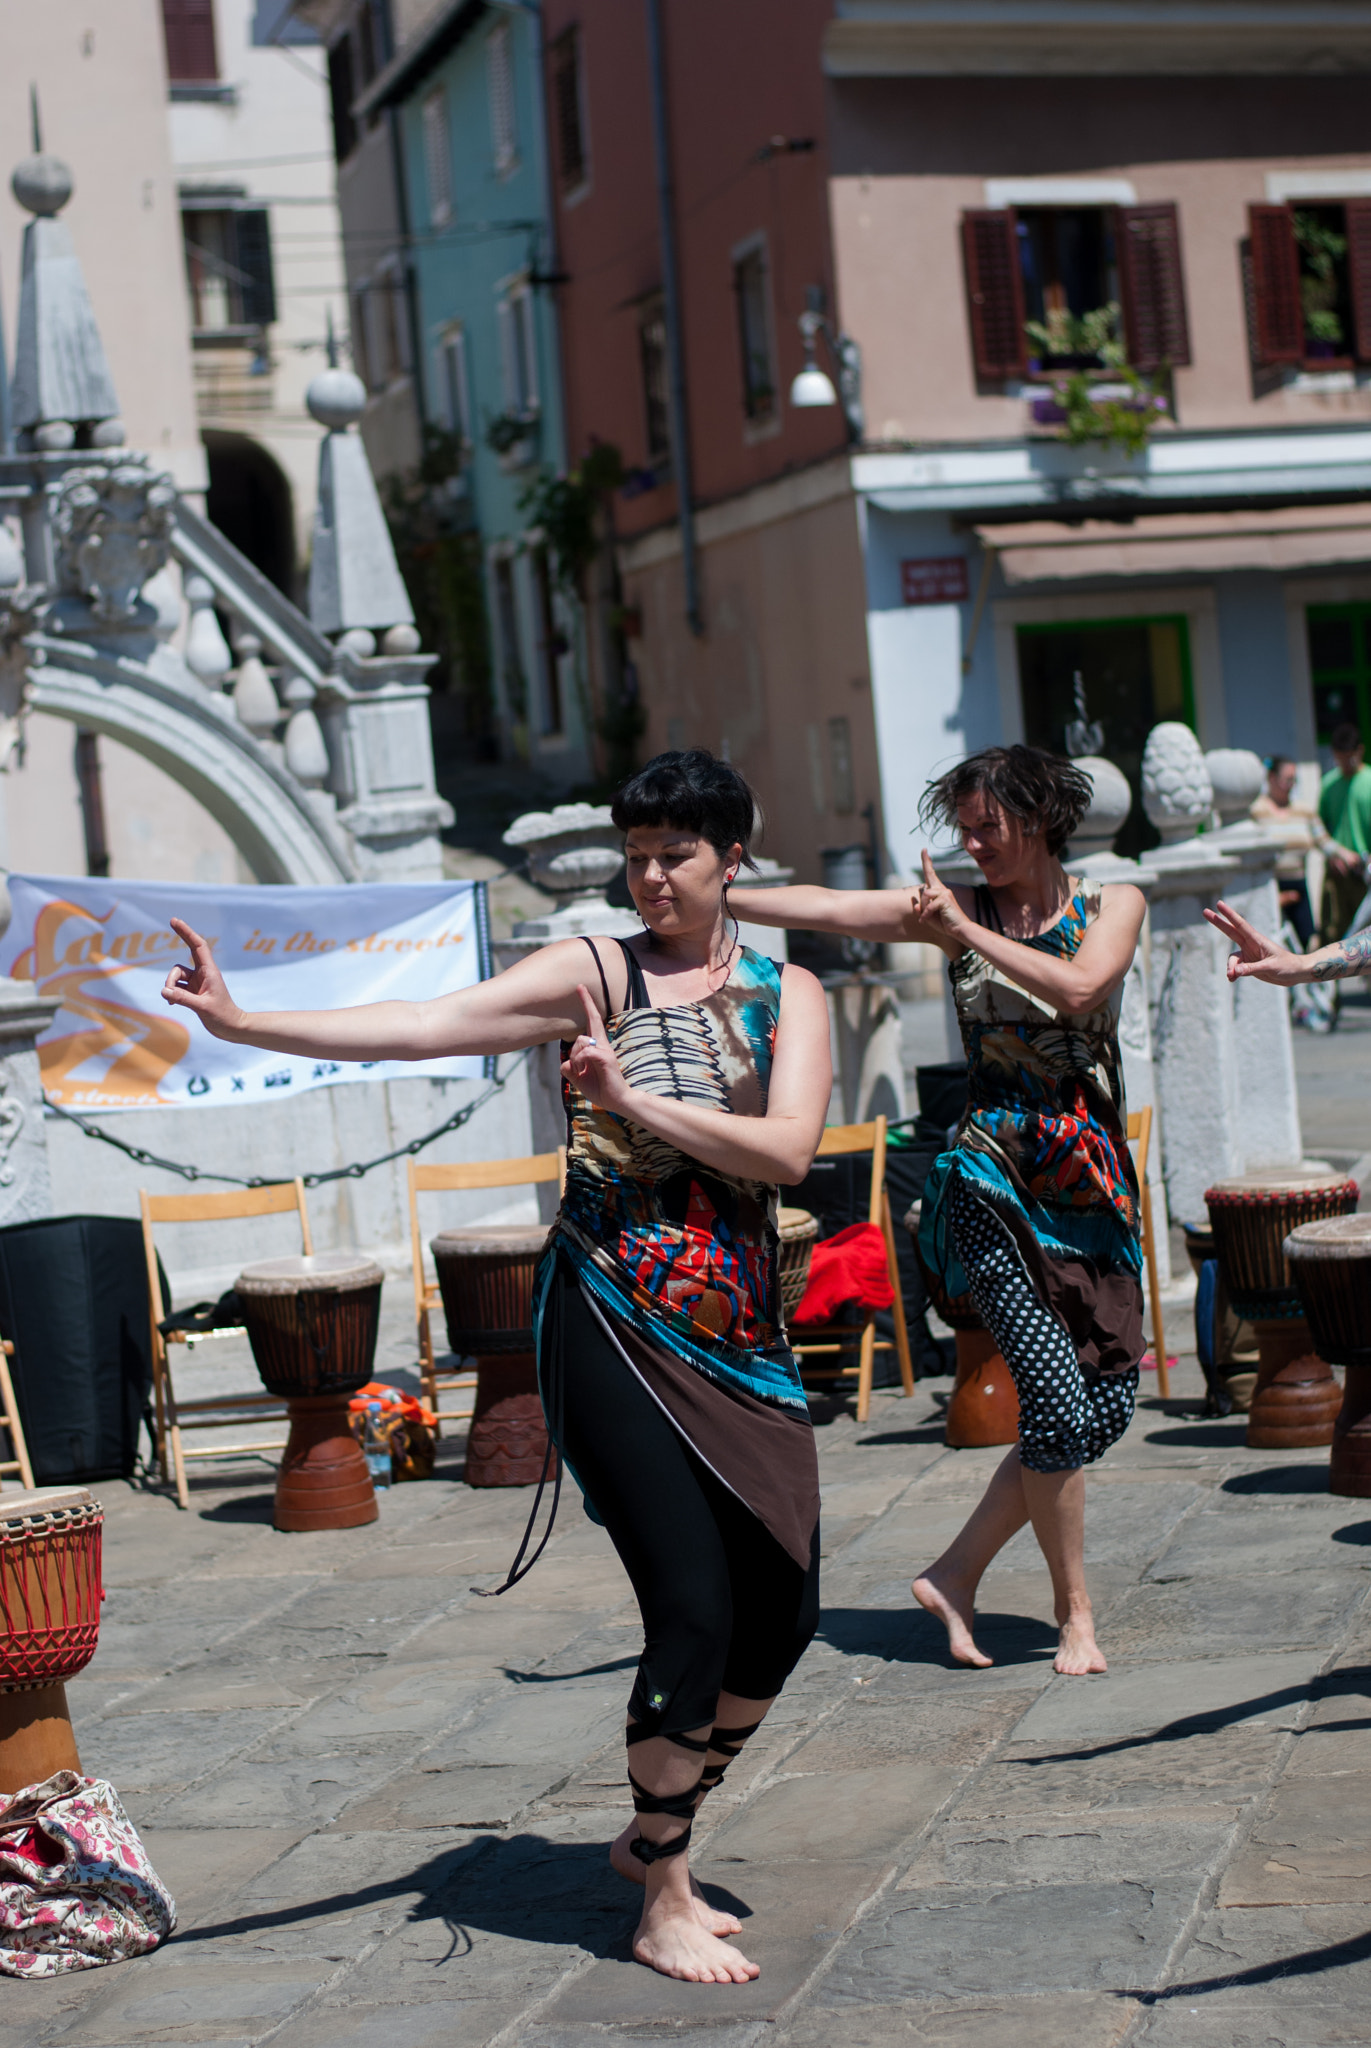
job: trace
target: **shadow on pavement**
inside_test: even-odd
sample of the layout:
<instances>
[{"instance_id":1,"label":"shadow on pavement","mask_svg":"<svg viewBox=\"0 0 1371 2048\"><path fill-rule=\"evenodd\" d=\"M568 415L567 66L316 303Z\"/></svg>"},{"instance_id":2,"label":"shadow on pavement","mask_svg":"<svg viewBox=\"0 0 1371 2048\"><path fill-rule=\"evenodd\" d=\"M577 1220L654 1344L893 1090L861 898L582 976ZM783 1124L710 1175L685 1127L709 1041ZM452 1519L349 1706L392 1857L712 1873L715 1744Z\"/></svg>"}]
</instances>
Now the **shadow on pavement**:
<instances>
[{"instance_id":1,"label":"shadow on pavement","mask_svg":"<svg viewBox=\"0 0 1371 2048\"><path fill-rule=\"evenodd\" d=\"M821 1613L818 1638L845 1656L879 1657L886 1662L929 1665L961 1670L949 1654L944 1628L911 1601L910 1609L828 1608ZM1058 1630L1034 1617L977 1610L976 1639L993 1648L997 1665L1021 1662L1037 1664L1057 1654Z\"/></svg>"},{"instance_id":2,"label":"shadow on pavement","mask_svg":"<svg viewBox=\"0 0 1371 2048\"><path fill-rule=\"evenodd\" d=\"M1144 1441L1154 1444L1203 1448L1244 1448L1246 1438L1246 1416L1238 1416L1231 1420L1215 1420L1177 1428L1153 1429L1147 1432Z\"/></svg>"},{"instance_id":3,"label":"shadow on pavement","mask_svg":"<svg viewBox=\"0 0 1371 2048\"><path fill-rule=\"evenodd\" d=\"M1326 1463L1273 1467L1241 1473L1223 1482L1221 1491L1239 1495L1266 1494L1317 1494L1327 1496L1329 1492L1329 1471Z\"/></svg>"},{"instance_id":4,"label":"shadow on pavement","mask_svg":"<svg viewBox=\"0 0 1371 2048\"><path fill-rule=\"evenodd\" d=\"M1347 1545L1371 1545L1371 1520L1347 1525L1341 1529L1331 1532L1331 1540Z\"/></svg>"},{"instance_id":5,"label":"shadow on pavement","mask_svg":"<svg viewBox=\"0 0 1371 2048\"><path fill-rule=\"evenodd\" d=\"M1122 1992L1114 1995L1138 1999L1146 2006L1159 2006L1207 1992L1265 1983L1283 1978L1315 1975L1371 1960L1371 1931L1318 1948L1243 1969L1225 1975L1185 1981L1160 1992Z\"/></svg>"},{"instance_id":6,"label":"shadow on pavement","mask_svg":"<svg viewBox=\"0 0 1371 2048\"><path fill-rule=\"evenodd\" d=\"M1342 1698L1364 1698L1371 1704L1371 1664L1334 1671L1305 1685L1293 1686L1172 1721L1151 1732L1064 1751L1054 1751L1018 1761L1027 1768L1070 1761L1090 1761L1104 1756L1188 1739L1197 1735L1207 1734L1292 1705ZM1371 1712L1361 1718L1342 1720L1320 1720L1317 1731L1321 1735L1331 1731L1371 1731Z\"/></svg>"}]
</instances>

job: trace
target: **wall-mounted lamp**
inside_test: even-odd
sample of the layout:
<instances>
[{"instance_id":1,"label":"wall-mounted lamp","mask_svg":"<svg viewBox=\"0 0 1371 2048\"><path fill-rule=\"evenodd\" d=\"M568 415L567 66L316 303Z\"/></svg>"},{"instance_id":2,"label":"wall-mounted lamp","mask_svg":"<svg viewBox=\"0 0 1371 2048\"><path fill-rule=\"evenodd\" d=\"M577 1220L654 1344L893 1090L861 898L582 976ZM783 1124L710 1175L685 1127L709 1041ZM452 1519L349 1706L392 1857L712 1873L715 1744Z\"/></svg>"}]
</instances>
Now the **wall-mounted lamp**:
<instances>
[{"instance_id":1,"label":"wall-mounted lamp","mask_svg":"<svg viewBox=\"0 0 1371 2048\"><path fill-rule=\"evenodd\" d=\"M822 287L812 286L807 289L807 307L798 320L804 348L804 365L790 386L789 403L800 410L842 404L850 440L860 440L864 431L864 415L861 403L861 362L859 345L848 336L834 333L823 311L824 296ZM818 337L823 336L837 373L837 383L817 364L815 354Z\"/></svg>"}]
</instances>

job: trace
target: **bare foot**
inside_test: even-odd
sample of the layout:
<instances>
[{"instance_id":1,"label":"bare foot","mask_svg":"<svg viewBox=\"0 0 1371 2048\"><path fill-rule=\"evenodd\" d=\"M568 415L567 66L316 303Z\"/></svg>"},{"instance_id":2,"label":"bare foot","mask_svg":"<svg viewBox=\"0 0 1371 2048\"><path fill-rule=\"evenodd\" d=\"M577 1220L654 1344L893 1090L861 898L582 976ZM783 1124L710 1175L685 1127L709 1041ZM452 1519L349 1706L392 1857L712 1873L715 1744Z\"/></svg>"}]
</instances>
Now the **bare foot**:
<instances>
[{"instance_id":1,"label":"bare foot","mask_svg":"<svg viewBox=\"0 0 1371 2048\"><path fill-rule=\"evenodd\" d=\"M633 1944L634 1959L669 1977L700 1983L744 1983L760 1976L760 1969L739 1952L704 1929L694 1911L676 1899L660 1893L656 1899L647 1901Z\"/></svg>"},{"instance_id":2,"label":"bare foot","mask_svg":"<svg viewBox=\"0 0 1371 2048\"><path fill-rule=\"evenodd\" d=\"M935 1576L935 1567L912 1582L912 1593L918 1603L947 1628L950 1652L955 1662L975 1668L990 1667L994 1661L978 1649L972 1635L974 1603L954 1586L944 1587Z\"/></svg>"},{"instance_id":3,"label":"bare foot","mask_svg":"<svg viewBox=\"0 0 1371 2048\"><path fill-rule=\"evenodd\" d=\"M610 1865L624 1879L641 1887L645 1884L645 1867L632 1853L629 1845L639 1832L636 1822L630 1822L610 1847ZM705 1931L717 1937L741 1933L741 1922L732 1914L714 1909L703 1898L697 1880L691 1876L692 1895L696 1916Z\"/></svg>"},{"instance_id":4,"label":"bare foot","mask_svg":"<svg viewBox=\"0 0 1371 2048\"><path fill-rule=\"evenodd\" d=\"M1061 1675L1085 1675L1102 1674L1107 1671L1107 1663L1096 1642L1092 1619L1088 1616L1083 1619L1070 1620L1060 1625L1059 1649L1052 1668Z\"/></svg>"}]
</instances>

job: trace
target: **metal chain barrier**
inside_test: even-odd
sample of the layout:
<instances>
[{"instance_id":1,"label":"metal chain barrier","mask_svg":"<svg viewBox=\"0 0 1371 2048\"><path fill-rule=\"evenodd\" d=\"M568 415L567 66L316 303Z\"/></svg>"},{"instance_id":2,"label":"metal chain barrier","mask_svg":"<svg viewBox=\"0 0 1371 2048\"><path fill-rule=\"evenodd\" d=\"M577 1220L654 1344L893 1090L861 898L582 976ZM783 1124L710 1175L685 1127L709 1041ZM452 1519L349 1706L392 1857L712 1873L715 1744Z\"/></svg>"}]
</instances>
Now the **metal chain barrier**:
<instances>
[{"instance_id":1,"label":"metal chain barrier","mask_svg":"<svg viewBox=\"0 0 1371 2048\"><path fill-rule=\"evenodd\" d=\"M529 1057L531 1048L520 1053L504 1077L498 1074L487 1089L435 1129L364 1163L358 1161L333 1170L303 1174L304 1187L315 1188L341 1179L358 1179L380 1166L405 1156L415 1155L440 1138L465 1126L508 1082ZM85 1135L115 1147L141 1166L159 1169L177 1175L188 1182L213 1181L249 1188L275 1185L281 1178L294 1179L295 1175L238 1177L171 1160L121 1140L112 1133L50 1099L45 1092L44 1105L57 1116L76 1125Z\"/></svg>"}]
</instances>

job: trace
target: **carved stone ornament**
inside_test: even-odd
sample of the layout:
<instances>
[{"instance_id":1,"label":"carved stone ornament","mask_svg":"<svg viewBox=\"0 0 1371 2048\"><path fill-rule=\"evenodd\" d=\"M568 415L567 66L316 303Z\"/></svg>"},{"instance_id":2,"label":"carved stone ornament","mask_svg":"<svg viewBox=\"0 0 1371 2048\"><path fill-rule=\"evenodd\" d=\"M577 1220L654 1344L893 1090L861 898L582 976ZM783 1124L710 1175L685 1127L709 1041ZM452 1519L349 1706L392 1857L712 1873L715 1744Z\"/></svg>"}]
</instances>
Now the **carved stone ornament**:
<instances>
[{"instance_id":1,"label":"carved stone ornament","mask_svg":"<svg viewBox=\"0 0 1371 2048\"><path fill-rule=\"evenodd\" d=\"M97 618L114 624L134 616L141 590L167 560L176 490L172 477L141 462L128 461L112 467L82 467L67 473L59 487L53 517L60 585L64 593L84 598Z\"/></svg>"},{"instance_id":2,"label":"carved stone ornament","mask_svg":"<svg viewBox=\"0 0 1371 2048\"><path fill-rule=\"evenodd\" d=\"M1191 837L1213 816L1214 796L1205 759L1195 734L1181 722L1167 721L1153 727L1146 742L1141 769L1144 809L1166 845Z\"/></svg>"}]
</instances>

